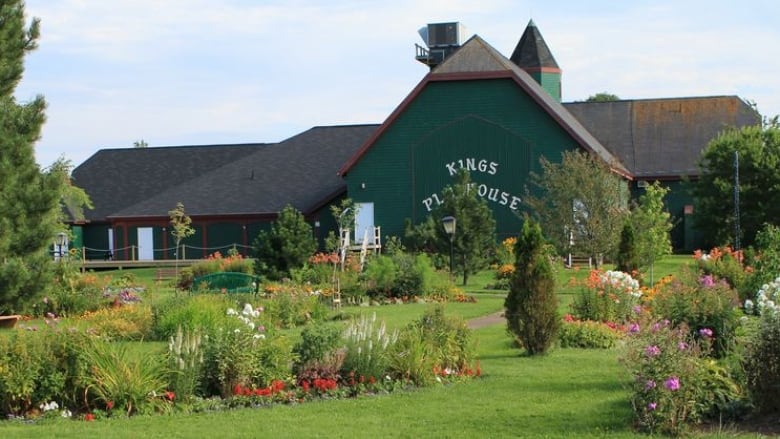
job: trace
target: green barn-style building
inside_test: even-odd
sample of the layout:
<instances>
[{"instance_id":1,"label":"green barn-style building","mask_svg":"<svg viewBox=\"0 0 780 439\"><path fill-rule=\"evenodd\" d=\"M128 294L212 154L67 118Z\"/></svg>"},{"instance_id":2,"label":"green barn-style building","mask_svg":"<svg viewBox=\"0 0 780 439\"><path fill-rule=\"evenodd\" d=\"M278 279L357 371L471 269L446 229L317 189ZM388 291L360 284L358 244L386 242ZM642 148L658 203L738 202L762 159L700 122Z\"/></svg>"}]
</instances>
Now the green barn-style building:
<instances>
[{"instance_id":1,"label":"green barn-style building","mask_svg":"<svg viewBox=\"0 0 780 439\"><path fill-rule=\"evenodd\" d=\"M418 47L416 58L431 69L381 125L316 127L276 144L222 145L116 149L101 150L73 171L74 183L87 191L96 207L81 224L73 224L78 246L85 246L87 258L164 259L174 258L167 213L182 201L198 233L188 239L187 257L200 257L233 245L244 252L261 230L267 228L287 203L303 212L321 240L336 226L329 207L348 196L360 205L353 236L358 243L365 237L373 241L378 226L383 236L402 235L405 222L421 223L440 200L440 194L461 167L469 170L477 190L493 210L500 238L516 235L521 227L520 212L529 172L540 172L540 157L558 162L564 150L580 149L591 152L610 164L636 194L646 182L660 181L673 189L665 201L678 222L672 239L677 250L691 250L701 244L691 220L696 208L683 183L698 176L697 161L708 142L724 129L760 123L760 116L737 96L727 96L561 103L561 70L535 24L531 20L509 59L476 35L466 39L459 23L430 24L423 33L427 47Z\"/></svg>"}]
</instances>

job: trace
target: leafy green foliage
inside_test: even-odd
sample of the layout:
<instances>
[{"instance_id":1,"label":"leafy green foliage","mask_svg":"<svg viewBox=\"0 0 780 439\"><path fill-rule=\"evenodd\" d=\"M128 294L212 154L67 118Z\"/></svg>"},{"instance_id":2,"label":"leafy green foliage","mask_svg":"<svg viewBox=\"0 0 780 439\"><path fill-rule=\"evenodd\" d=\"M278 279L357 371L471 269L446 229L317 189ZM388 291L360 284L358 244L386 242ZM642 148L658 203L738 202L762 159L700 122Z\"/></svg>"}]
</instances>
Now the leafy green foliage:
<instances>
[{"instance_id":1,"label":"leafy green foliage","mask_svg":"<svg viewBox=\"0 0 780 439\"><path fill-rule=\"evenodd\" d=\"M278 280L290 276L290 269L303 267L316 248L316 241L313 236L311 225L306 222L302 214L288 204L279 214L278 218L273 224L270 231L262 231L254 242L255 264L255 272L272 280Z\"/></svg>"},{"instance_id":2,"label":"leafy green foliage","mask_svg":"<svg viewBox=\"0 0 780 439\"><path fill-rule=\"evenodd\" d=\"M319 322L314 323L306 326L301 333L301 339L293 346L293 352L297 357L294 368L295 373L299 375L306 371L314 369L319 369L323 364L328 363L336 356L336 351L340 346L342 337L342 331L340 327ZM339 367L335 367L335 371L338 371Z\"/></svg>"},{"instance_id":3,"label":"leafy green foliage","mask_svg":"<svg viewBox=\"0 0 780 439\"><path fill-rule=\"evenodd\" d=\"M753 336L747 353L745 357L745 371L747 379L747 384L752 400L762 413L780 413L780 401L778 397L778 386L780 386L780 316L775 313L764 313L760 318L759 328Z\"/></svg>"},{"instance_id":4,"label":"leafy green foliage","mask_svg":"<svg viewBox=\"0 0 780 439\"><path fill-rule=\"evenodd\" d=\"M715 364L710 362L686 326L673 326L667 321L655 322L650 319L632 325L622 360L631 376L631 401L638 427L643 431L678 436L688 431L691 423L695 423L717 410L717 406L724 406L737 402L741 397L740 388Z\"/></svg>"},{"instance_id":5,"label":"leafy green foliage","mask_svg":"<svg viewBox=\"0 0 780 439\"><path fill-rule=\"evenodd\" d=\"M134 356L129 353L126 344L119 344L93 339L93 343L85 350L84 354L88 369L81 378L86 387L86 392L92 400L100 401L104 407L110 404L123 409L127 415L138 413L142 414L160 410L167 403L164 397L168 382L166 378L166 365L161 356Z\"/></svg>"},{"instance_id":6,"label":"leafy green foliage","mask_svg":"<svg viewBox=\"0 0 780 439\"><path fill-rule=\"evenodd\" d=\"M415 255L401 252L397 252L389 256L381 255L371 259L367 265L364 276L367 293L374 297L414 297L427 295L432 289L435 274L434 269L427 255L423 254Z\"/></svg>"},{"instance_id":7,"label":"leafy green foliage","mask_svg":"<svg viewBox=\"0 0 780 439\"><path fill-rule=\"evenodd\" d=\"M2 28L0 39L0 152L0 259L0 313L20 311L29 300L46 292L51 284L51 257L48 252L56 232L62 230L59 220L60 201L64 190L63 178L59 167L43 172L35 161L33 144L39 137L45 118L44 111L46 103L40 95L28 103L18 104L14 97L14 91L22 76L25 55L35 48L39 33L39 22L35 18L27 28L24 13L24 4L21 0L5 1L0 9L0 21Z\"/></svg>"},{"instance_id":8,"label":"leafy green foliage","mask_svg":"<svg viewBox=\"0 0 780 439\"><path fill-rule=\"evenodd\" d=\"M505 301L505 311L509 332L513 335L520 346L524 347L529 355L544 354L556 340L560 325L557 309L558 302L555 293L555 282L551 260L551 251L545 243L539 224L527 218L515 249L516 260L514 276L510 284L510 290Z\"/></svg>"},{"instance_id":9,"label":"leafy green foliage","mask_svg":"<svg viewBox=\"0 0 780 439\"><path fill-rule=\"evenodd\" d=\"M747 281L745 287L740 289L741 298L752 298L755 293L765 284L774 280L777 275L780 274L780 227L770 224L766 224L757 232L754 250L754 254L750 262L754 270L753 273Z\"/></svg>"},{"instance_id":10,"label":"leafy green foliage","mask_svg":"<svg viewBox=\"0 0 780 439\"><path fill-rule=\"evenodd\" d=\"M723 132L708 144L699 163L701 177L693 184L693 192L696 199L697 209L695 216L696 227L713 240L709 245L720 245L734 242L735 223L733 197L735 151L739 155L740 214L741 242L744 247L754 244L756 233L766 224L777 224L777 220L780 216L780 192L776 189L780 183L780 176L776 171L780 165L780 127L775 119L764 126L749 126L738 129L729 129Z\"/></svg>"},{"instance_id":11,"label":"leafy green foliage","mask_svg":"<svg viewBox=\"0 0 780 439\"><path fill-rule=\"evenodd\" d=\"M735 343L736 329L739 325L739 313L737 308L740 303L738 293L724 281L719 281L711 275L699 276L697 272L685 272L679 277L664 285L654 295L652 301L653 310L658 315L668 319L675 325L686 324L694 336L699 337L699 330L709 329L713 332L712 345L712 354L719 358L727 355Z\"/></svg>"},{"instance_id":12,"label":"leafy green foliage","mask_svg":"<svg viewBox=\"0 0 780 439\"><path fill-rule=\"evenodd\" d=\"M669 190L661 186L659 182L654 182L645 188L645 193L640 196L638 204L631 210L630 221L636 236L635 242L637 262L646 272L649 268L650 274L650 284L654 283L653 267L656 261L672 252L670 231L673 227L670 213L665 209L663 200Z\"/></svg>"},{"instance_id":13,"label":"leafy green foliage","mask_svg":"<svg viewBox=\"0 0 780 439\"><path fill-rule=\"evenodd\" d=\"M436 253L449 260L450 249L452 245L454 271L462 275L463 285L467 285L468 277L487 267L493 256L495 249L495 221L486 201L478 196L477 191L473 190L470 176L467 170L461 168L458 172L455 184L445 187L442 192L443 202L435 208L423 223L413 226L407 223L405 238L410 248L415 250ZM447 216L456 217L456 230L452 239L444 230L440 219Z\"/></svg>"},{"instance_id":14,"label":"leafy green foliage","mask_svg":"<svg viewBox=\"0 0 780 439\"><path fill-rule=\"evenodd\" d=\"M558 338L560 346L564 348L577 348L606 349L613 348L618 340L620 339L620 335L617 330L612 328L605 323L587 320L572 320L565 320L561 326Z\"/></svg>"},{"instance_id":15,"label":"leafy green foliage","mask_svg":"<svg viewBox=\"0 0 780 439\"><path fill-rule=\"evenodd\" d=\"M617 95L606 92L599 92L599 93L589 96L586 102L607 102L618 101L621 99Z\"/></svg>"},{"instance_id":16,"label":"leafy green foliage","mask_svg":"<svg viewBox=\"0 0 780 439\"><path fill-rule=\"evenodd\" d=\"M552 242L559 253L571 252L592 257L599 265L602 256L613 256L619 242L619 238L627 213L628 193L626 183L617 175L611 171L609 165L594 155L578 151L565 151L561 163L552 163L543 157L540 161L543 170L542 174L531 173L530 178L535 191L527 193L525 201L541 225L545 234Z\"/></svg>"}]
</instances>

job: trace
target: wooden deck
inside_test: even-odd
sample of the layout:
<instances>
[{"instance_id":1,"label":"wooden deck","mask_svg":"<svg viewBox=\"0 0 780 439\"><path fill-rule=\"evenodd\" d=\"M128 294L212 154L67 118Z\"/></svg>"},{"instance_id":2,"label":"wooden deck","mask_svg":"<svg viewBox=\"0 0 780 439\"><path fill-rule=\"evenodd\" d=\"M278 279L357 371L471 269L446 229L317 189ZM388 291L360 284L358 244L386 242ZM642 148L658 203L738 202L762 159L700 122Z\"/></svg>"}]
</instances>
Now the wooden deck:
<instances>
[{"instance_id":1,"label":"wooden deck","mask_svg":"<svg viewBox=\"0 0 780 439\"><path fill-rule=\"evenodd\" d=\"M177 260L90 260L82 261L82 266L84 270L115 269L145 268L152 267L156 268L161 267L173 267L177 265ZM178 261L178 267L187 267L197 262L202 261L202 259L184 259Z\"/></svg>"}]
</instances>

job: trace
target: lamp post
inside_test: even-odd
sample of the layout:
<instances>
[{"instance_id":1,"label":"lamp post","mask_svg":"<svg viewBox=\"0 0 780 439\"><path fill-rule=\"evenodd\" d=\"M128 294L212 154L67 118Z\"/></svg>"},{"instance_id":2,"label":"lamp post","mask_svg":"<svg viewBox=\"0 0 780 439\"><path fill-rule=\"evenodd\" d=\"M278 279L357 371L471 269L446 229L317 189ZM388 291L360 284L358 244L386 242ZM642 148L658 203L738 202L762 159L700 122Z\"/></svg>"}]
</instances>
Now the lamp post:
<instances>
[{"instance_id":1,"label":"lamp post","mask_svg":"<svg viewBox=\"0 0 780 439\"><path fill-rule=\"evenodd\" d=\"M445 232L450 238L450 282L452 282L453 272L453 241L456 229L456 218L452 216L447 216L442 218L442 222Z\"/></svg>"},{"instance_id":2,"label":"lamp post","mask_svg":"<svg viewBox=\"0 0 780 439\"><path fill-rule=\"evenodd\" d=\"M61 262L63 257L62 250L63 247L67 241L67 237L66 233L62 232L59 232L56 237L57 255L57 260Z\"/></svg>"}]
</instances>

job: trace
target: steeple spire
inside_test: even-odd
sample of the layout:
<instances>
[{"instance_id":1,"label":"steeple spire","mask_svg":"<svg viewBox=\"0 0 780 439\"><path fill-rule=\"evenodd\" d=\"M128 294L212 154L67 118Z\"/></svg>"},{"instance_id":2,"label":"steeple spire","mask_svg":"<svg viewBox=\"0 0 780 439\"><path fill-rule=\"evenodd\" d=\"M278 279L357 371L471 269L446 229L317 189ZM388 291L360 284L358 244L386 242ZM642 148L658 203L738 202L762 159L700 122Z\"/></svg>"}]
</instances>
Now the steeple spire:
<instances>
[{"instance_id":1,"label":"steeple spire","mask_svg":"<svg viewBox=\"0 0 780 439\"><path fill-rule=\"evenodd\" d=\"M510 59L510 60L519 67L528 73L551 95L559 101L561 100L561 71L550 50L533 20L531 18Z\"/></svg>"}]
</instances>

